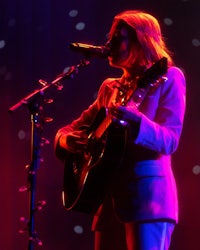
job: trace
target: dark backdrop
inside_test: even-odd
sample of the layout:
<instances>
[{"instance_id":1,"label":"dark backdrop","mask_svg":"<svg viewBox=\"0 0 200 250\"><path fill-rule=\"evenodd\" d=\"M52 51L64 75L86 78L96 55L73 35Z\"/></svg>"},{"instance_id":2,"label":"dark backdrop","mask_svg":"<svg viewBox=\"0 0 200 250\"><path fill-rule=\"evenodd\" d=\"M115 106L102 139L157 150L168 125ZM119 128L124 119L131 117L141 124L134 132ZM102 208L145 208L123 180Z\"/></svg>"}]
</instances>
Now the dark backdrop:
<instances>
[{"instance_id":1,"label":"dark backdrop","mask_svg":"<svg viewBox=\"0 0 200 250\"><path fill-rule=\"evenodd\" d=\"M31 122L29 110L24 106L16 110L12 115L8 114L8 109L26 95L39 87L38 80L42 79L49 82L68 67L78 64L82 58L81 54L76 54L68 49L68 43L76 41L100 45L104 43L114 15L125 9L141 9L151 13L160 20L161 26L169 48L173 51L176 64L184 70L187 80L187 109L184 127L179 149L175 154L173 159L179 194L180 206L180 221L174 233L171 250L197 250L199 246L200 218L200 200L199 196L200 186L200 161L199 154L200 118L199 114L200 100L199 74L200 46L200 2L196 0L145 0L115 0L111 1L99 0L75 0L71 1L37 0L1 0L0 5L0 117L1 124L0 191L0 250L18 250L27 249L28 241L28 233L18 234L19 229L25 229L26 223L20 222L20 217L28 217L29 204L27 192L22 193L17 190L27 184L27 171L24 167L30 163L31 149ZM74 78L65 81L63 90L52 89L46 94L54 99L54 103L45 106L46 115L54 119L52 123L45 124L43 136L51 142L42 148L42 161L37 172L37 189L36 194L37 200L45 200L47 204L43 209L35 214L36 219L35 223L38 236L43 242L42 248L35 245L35 249L53 250L57 249L62 250L92 249L93 243L93 236L90 230L91 216L78 213L65 211L61 202L61 193L63 177L63 165L54 157L53 146L53 140L57 129L73 119L92 102L103 79L121 73L113 69L109 68L106 60L93 58L89 66L82 68Z\"/></svg>"}]
</instances>

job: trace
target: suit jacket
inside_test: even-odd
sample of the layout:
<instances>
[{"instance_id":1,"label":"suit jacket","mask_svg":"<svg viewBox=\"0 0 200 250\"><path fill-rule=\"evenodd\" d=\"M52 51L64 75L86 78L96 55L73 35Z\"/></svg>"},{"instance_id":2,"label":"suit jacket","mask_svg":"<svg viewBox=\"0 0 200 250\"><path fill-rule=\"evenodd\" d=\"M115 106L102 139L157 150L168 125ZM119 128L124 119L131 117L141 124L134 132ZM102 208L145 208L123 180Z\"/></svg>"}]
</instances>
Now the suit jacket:
<instances>
[{"instance_id":1,"label":"suit jacket","mask_svg":"<svg viewBox=\"0 0 200 250\"><path fill-rule=\"evenodd\" d=\"M177 191L171 164L171 156L177 148L182 129L185 110L185 79L181 70L176 67L170 67L166 75L168 80L150 89L145 98L139 107L142 114L141 122L138 128L133 127L129 127L128 131L129 135L126 147L126 151L120 173L116 178L110 193L114 203L114 208L120 220L124 221L162 219L178 220L178 206ZM103 106L107 106L113 91L113 87L118 79L108 78L102 84L99 90L97 98L87 110L83 111L80 117L58 131L55 140L55 151L58 157L62 159L66 153L64 149L59 146L59 138L63 133L67 133L76 129L83 125L90 125L98 111ZM127 105L133 105L131 98Z\"/></svg>"}]
</instances>

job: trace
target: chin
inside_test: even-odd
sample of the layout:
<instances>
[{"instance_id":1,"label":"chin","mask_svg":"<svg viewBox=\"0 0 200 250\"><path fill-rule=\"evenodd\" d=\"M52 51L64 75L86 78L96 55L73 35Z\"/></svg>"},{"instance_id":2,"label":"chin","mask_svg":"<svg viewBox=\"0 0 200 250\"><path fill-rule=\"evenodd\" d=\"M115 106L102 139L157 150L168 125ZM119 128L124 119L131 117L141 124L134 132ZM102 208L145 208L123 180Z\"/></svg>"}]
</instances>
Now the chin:
<instances>
[{"instance_id":1,"label":"chin","mask_svg":"<svg viewBox=\"0 0 200 250\"><path fill-rule=\"evenodd\" d=\"M120 61L113 58L109 57L111 58L107 58L109 59L108 62L109 60L109 65L112 67L118 68L122 68L122 66L120 62L118 62Z\"/></svg>"},{"instance_id":2,"label":"chin","mask_svg":"<svg viewBox=\"0 0 200 250\"><path fill-rule=\"evenodd\" d=\"M108 57L108 59L110 66L117 66L118 65L117 60L113 57Z\"/></svg>"}]
</instances>

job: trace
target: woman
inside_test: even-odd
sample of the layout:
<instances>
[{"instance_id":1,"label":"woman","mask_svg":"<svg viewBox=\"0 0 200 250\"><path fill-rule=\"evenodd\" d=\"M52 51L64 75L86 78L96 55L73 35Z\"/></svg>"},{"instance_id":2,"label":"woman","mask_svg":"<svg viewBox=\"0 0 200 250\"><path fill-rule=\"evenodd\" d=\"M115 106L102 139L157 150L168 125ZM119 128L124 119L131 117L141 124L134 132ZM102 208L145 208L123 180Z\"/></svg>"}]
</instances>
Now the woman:
<instances>
[{"instance_id":1,"label":"woman","mask_svg":"<svg viewBox=\"0 0 200 250\"><path fill-rule=\"evenodd\" d=\"M95 250L119 249L136 250L169 250L171 236L178 219L178 206L176 186L171 165L171 156L177 148L182 129L185 110L185 79L181 70L173 65L172 59L163 39L158 21L150 14L135 10L129 10L115 16L109 34L109 39L106 45L110 48L110 53L108 58L110 66L122 69L122 76L118 78L110 78L105 80L100 87L97 98L79 118L59 130L56 135L55 144L55 152L60 159L64 159L66 152L78 153L87 149L88 135L84 130L80 130L81 126L91 124L94 118L102 106L106 107L113 122L117 121L124 124L127 135L125 151L122 163L102 204L95 215L92 227L95 233ZM159 79L158 83L149 88L144 88L146 93L139 102L134 100L134 94L141 86L140 80L151 67L163 57L167 58L168 68L164 78ZM121 92L126 98L120 98Z\"/></svg>"}]
</instances>

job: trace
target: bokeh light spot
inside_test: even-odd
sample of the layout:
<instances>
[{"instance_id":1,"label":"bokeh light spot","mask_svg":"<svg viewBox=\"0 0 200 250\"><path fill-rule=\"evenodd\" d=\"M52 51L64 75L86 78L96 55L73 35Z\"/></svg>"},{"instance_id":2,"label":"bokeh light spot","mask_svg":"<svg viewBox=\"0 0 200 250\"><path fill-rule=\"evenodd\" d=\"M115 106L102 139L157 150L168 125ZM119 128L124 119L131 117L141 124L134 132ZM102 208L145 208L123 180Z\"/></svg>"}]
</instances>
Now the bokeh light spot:
<instances>
[{"instance_id":1,"label":"bokeh light spot","mask_svg":"<svg viewBox=\"0 0 200 250\"><path fill-rule=\"evenodd\" d=\"M69 14L70 17L76 17L78 14L78 10L77 10L74 9L70 11Z\"/></svg>"},{"instance_id":2,"label":"bokeh light spot","mask_svg":"<svg viewBox=\"0 0 200 250\"><path fill-rule=\"evenodd\" d=\"M85 23L84 22L80 22L76 24L76 29L79 30L83 30L85 27Z\"/></svg>"},{"instance_id":3,"label":"bokeh light spot","mask_svg":"<svg viewBox=\"0 0 200 250\"><path fill-rule=\"evenodd\" d=\"M16 19L13 18L8 21L8 26L10 27L14 27L16 24Z\"/></svg>"},{"instance_id":4,"label":"bokeh light spot","mask_svg":"<svg viewBox=\"0 0 200 250\"><path fill-rule=\"evenodd\" d=\"M26 135L25 131L21 130L19 130L18 134L18 138L21 140L25 139Z\"/></svg>"},{"instance_id":5,"label":"bokeh light spot","mask_svg":"<svg viewBox=\"0 0 200 250\"><path fill-rule=\"evenodd\" d=\"M195 165L192 170L193 174L197 175L200 174L200 166L199 165Z\"/></svg>"},{"instance_id":6,"label":"bokeh light spot","mask_svg":"<svg viewBox=\"0 0 200 250\"><path fill-rule=\"evenodd\" d=\"M171 26L173 24L173 20L170 18L164 18L164 24L168 26Z\"/></svg>"},{"instance_id":7,"label":"bokeh light spot","mask_svg":"<svg viewBox=\"0 0 200 250\"><path fill-rule=\"evenodd\" d=\"M192 45L196 47L199 47L200 45L200 40L196 38L192 39Z\"/></svg>"},{"instance_id":8,"label":"bokeh light spot","mask_svg":"<svg viewBox=\"0 0 200 250\"><path fill-rule=\"evenodd\" d=\"M83 232L83 227L81 225L78 225L74 226L74 232L78 234L82 234Z\"/></svg>"},{"instance_id":9,"label":"bokeh light spot","mask_svg":"<svg viewBox=\"0 0 200 250\"><path fill-rule=\"evenodd\" d=\"M4 48L6 43L5 40L0 40L0 49L3 49Z\"/></svg>"}]
</instances>

